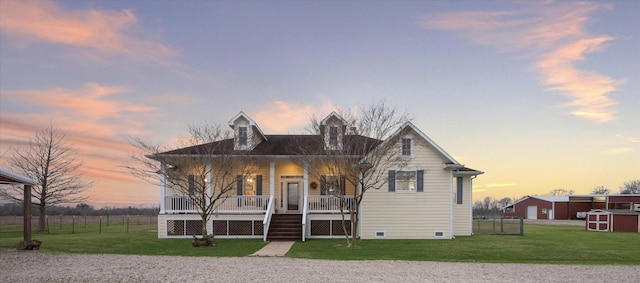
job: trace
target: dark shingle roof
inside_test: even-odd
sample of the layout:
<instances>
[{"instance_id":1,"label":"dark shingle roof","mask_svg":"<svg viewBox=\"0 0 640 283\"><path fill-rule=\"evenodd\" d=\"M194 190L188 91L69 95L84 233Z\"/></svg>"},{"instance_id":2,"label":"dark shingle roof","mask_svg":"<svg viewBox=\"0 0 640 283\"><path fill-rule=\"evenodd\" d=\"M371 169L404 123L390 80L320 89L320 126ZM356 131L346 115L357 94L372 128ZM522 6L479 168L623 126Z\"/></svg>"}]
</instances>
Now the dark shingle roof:
<instances>
[{"instance_id":1,"label":"dark shingle roof","mask_svg":"<svg viewBox=\"0 0 640 283\"><path fill-rule=\"evenodd\" d=\"M234 139L227 139L210 143L177 149L157 154L158 155L197 155L201 154L222 155L237 154L261 156L277 155L281 156L294 155L326 155L330 152L325 150L322 136L318 135L266 135L266 140L257 145L254 149L250 151L234 150ZM351 155L359 155L363 156L382 142L379 140L359 135L344 135L344 144L351 147L340 152Z\"/></svg>"}]
</instances>

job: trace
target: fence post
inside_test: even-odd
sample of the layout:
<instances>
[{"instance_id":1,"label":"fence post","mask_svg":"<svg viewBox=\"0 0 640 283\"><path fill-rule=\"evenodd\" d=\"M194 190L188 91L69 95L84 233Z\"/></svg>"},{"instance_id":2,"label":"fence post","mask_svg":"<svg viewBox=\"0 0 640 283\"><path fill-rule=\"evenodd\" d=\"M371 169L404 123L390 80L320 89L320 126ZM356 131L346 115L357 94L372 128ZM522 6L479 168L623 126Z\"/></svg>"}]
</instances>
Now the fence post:
<instances>
[{"instance_id":1,"label":"fence post","mask_svg":"<svg viewBox=\"0 0 640 283\"><path fill-rule=\"evenodd\" d=\"M496 216L494 212L493 215L493 222L492 224L493 234L496 234Z\"/></svg>"},{"instance_id":2,"label":"fence post","mask_svg":"<svg viewBox=\"0 0 640 283\"><path fill-rule=\"evenodd\" d=\"M125 230L127 234L129 231L129 215L127 215L126 218L126 225Z\"/></svg>"},{"instance_id":3,"label":"fence post","mask_svg":"<svg viewBox=\"0 0 640 283\"><path fill-rule=\"evenodd\" d=\"M501 215L500 221L501 233L504 234L504 215Z\"/></svg>"},{"instance_id":4,"label":"fence post","mask_svg":"<svg viewBox=\"0 0 640 283\"><path fill-rule=\"evenodd\" d=\"M73 215L72 218L72 234L74 234L75 230L75 215Z\"/></svg>"},{"instance_id":5,"label":"fence post","mask_svg":"<svg viewBox=\"0 0 640 283\"><path fill-rule=\"evenodd\" d=\"M59 229L62 230L62 216L61 214L59 218L60 222L59 225Z\"/></svg>"},{"instance_id":6,"label":"fence post","mask_svg":"<svg viewBox=\"0 0 640 283\"><path fill-rule=\"evenodd\" d=\"M100 216L99 221L99 234L101 234L102 219L102 216Z\"/></svg>"},{"instance_id":7,"label":"fence post","mask_svg":"<svg viewBox=\"0 0 640 283\"><path fill-rule=\"evenodd\" d=\"M519 225L520 231L519 231L521 236L525 235L524 234L523 223L523 217L520 217L519 220Z\"/></svg>"}]
</instances>

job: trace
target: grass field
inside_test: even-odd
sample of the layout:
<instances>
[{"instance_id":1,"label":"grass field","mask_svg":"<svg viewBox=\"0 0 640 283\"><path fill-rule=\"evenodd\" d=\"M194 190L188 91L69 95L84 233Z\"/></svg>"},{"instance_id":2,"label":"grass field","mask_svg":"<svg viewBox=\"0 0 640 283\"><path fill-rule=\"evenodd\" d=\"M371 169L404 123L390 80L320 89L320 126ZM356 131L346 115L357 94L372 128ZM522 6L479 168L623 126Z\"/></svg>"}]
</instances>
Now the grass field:
<instances>
[{"instance_id":1,"label":"grass field","mask_svg":"<svg viewBox=\"0 0 640 283\"><path fill-rule=\"evenodd\" d=\"M301 258L347 260L398 260L464 262L518 263L577 264L611 264L640 265L640 233L609 233L584 231L584 227L574 226L525 224L525 236L489 235L477 235L469 237L458 237L453 240L367 240L359 241L356 248L346 248L344 239L318 240L310 239L303 243L296 243L287 255L288 257ZM122 254L155 255L204 256L238 257L249 255L266 245L259 239L217 239L215 248L193 248L189 239L157 239L157 231L153 229L131 231L127 233L90 233L58 234L34 233L33 238L43 241L42 251L57 253ZM0 233L0 249L11 248L22 239L22 234L18 232Z\"/></svg>"}]
</instances>

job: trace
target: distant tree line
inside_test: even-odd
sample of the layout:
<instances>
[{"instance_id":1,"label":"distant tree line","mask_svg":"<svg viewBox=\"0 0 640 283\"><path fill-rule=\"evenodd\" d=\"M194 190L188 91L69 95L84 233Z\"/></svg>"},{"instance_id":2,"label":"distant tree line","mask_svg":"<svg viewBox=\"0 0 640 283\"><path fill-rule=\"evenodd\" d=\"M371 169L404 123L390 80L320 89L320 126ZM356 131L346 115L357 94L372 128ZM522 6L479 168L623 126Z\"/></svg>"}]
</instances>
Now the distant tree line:
<instances>
[{"instance_id":1,"label":"distant tree line","mask_svg":"<svg viewBox=\"0 0 640 283\"><path fill-rule=\"evenodd\" d=\"M97 209L90 205L85 203L81 203L75 206L52 206L47 208L46 215L60 215L93 216L116 215L156 215L160 212L158 207L146 208L129 206L124 208L108 207ZM23 207L21 203L10 202L12 203L0 203L0 216L23 216ZM39 210L32 210L33 216L39 216Z\"/></svg>"}]
</instances>

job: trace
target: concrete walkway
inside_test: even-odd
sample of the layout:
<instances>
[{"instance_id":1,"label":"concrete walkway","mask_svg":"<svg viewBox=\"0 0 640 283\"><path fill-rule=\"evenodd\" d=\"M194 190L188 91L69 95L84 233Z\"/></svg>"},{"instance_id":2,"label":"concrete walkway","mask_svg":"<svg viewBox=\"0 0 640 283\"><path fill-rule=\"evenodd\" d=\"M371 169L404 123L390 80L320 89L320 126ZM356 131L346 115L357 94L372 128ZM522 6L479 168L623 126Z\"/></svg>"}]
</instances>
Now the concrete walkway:
<instances>
[{"instance_id":1,"label":"concrete walkway","mask_svg":"<svg viewBox=\"0 0 640 283\"><path fill-rule=\"evenodd\" d=\"M291 241L273 241L268 244L264 247L258 251L248 256L259 257L283 257L289 250L295 242Z\"/></svg>"}]
</instances>

